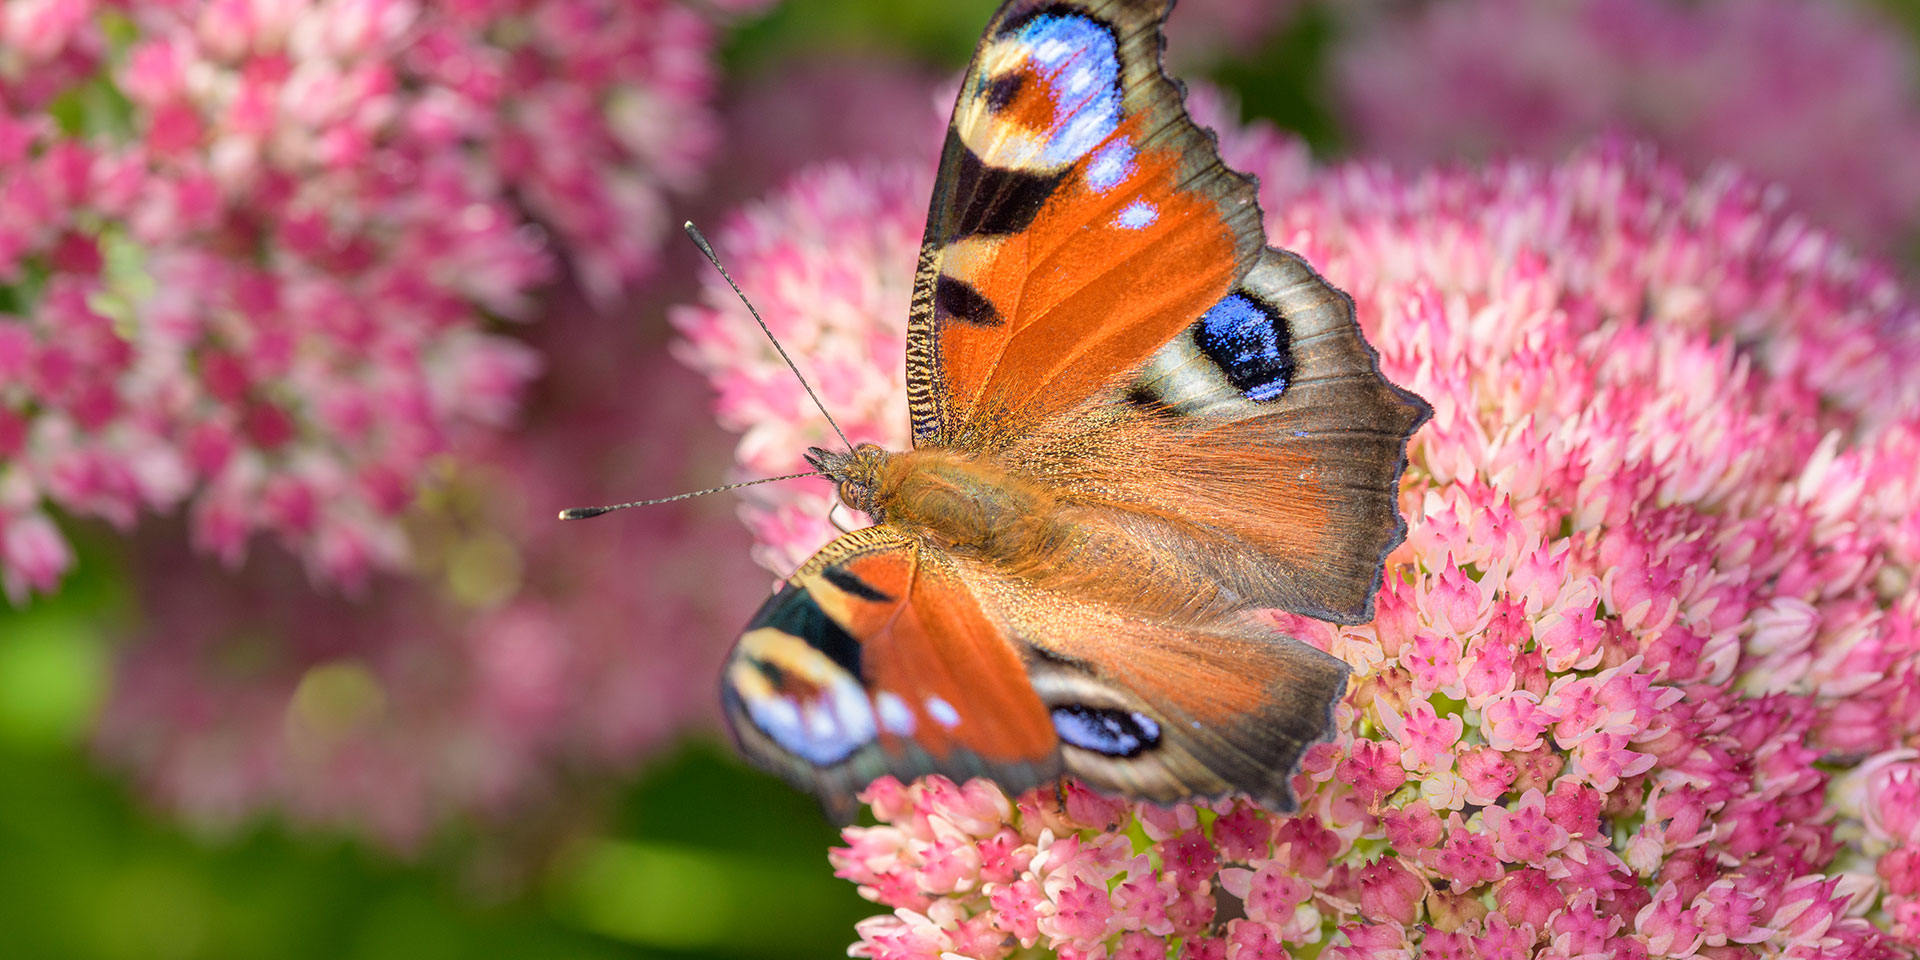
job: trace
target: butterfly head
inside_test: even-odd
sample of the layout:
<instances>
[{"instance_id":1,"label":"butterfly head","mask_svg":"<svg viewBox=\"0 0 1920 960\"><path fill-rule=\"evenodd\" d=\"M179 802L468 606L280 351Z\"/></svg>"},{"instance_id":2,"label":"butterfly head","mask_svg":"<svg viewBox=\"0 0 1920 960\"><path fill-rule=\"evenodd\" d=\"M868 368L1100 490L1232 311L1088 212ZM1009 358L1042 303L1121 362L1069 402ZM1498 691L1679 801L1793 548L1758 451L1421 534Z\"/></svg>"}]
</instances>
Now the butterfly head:
<instances>
[{"instance_id":1,"label":"butterfly head","mask_svg":"<svg viewBox=\"0 0 1920 960\"><path fill-rule=\"evenodd\" d=\"M843 453L816 447L808 449L805 458L809 464L836 482L840 499L850 507L878 518L880 513L875 496L884 467L894 455L883 447L870 443L862 443Z\"/></svg>"}]
</instances>

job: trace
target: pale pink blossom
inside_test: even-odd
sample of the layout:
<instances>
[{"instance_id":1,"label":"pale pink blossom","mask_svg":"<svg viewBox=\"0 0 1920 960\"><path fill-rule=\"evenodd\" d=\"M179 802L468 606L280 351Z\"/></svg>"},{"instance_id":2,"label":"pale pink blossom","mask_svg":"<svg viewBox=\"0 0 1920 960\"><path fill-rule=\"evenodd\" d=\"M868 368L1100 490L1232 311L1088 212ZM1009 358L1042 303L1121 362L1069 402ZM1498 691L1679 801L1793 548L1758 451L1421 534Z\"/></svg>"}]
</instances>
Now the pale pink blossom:
<instances>
[{"instance_id":1,"label":"pale pink blossom","mask_svg":"<svg viewBox=\"0 0 1920 960\"><path fill-rule=\"evenodd\" d=\"M512 425L540 359L495 322L525 318L562 261L603 305L648 275L667 217L665 195L690 187L712 144L714 12L674 0L601 5L554 1L472 7L393 0L203 0L166 4L10 3L0 38L0 278L16 292L0 318L0 470L14 488L0 516L16 533L0 556L0 573L13 600L52 589L73 560L45 508L127 529L141 516L184 508L191 542L229 564L239 564L262 533L297 552L315 583L359 590L377 573L413 570L420 559L400 519L435 466L466 442ZM26 263L45 277L19 284Z\"/></svg>"},{"instance_id":2,"label":"pale pink blossom","mask_svg":"<svg viewBox=\"0 0 1920 960\"><path fill-rule=\"evenodd\" d=\"M1920 848L1920 755L1910 748L1881 754L1864 763L1858 772L1858 779L1864 781L1863 796L1859 798L1859 812L1870 840L1881 845L1904 848Z\"/></svg>"},{"instance_id":3,"label":"pale pink blossom","mask_svg":"<svg viewBox=\"0 0 1920 960\"><path fill-rule=\"evenodd\" d=\"M74 562L71 549L47 516L37 512L6 517L0 531L0 575L4 577L4 587L9 600L16 605L24 605L30 592L48 592L55 588L61 575Z\"/></svg>"},{"instance_id":4,"label":"pale pink blossom","mask_svg":"<svg viewBox=\"0 0 1920 960\"><path fill-rule=\"evenodd\" d=\"M747 207L724 222L714 238L717 250L852 442L879 442L897 449L906 444L904 326L875 324L875 316L904 317L929 185L919 163L865 172L833 165L803 171L773 202ZM802 455L808 447L836 442L801 387L723 280L707 277L703 307L676 307L671 319L682 334L678 356L716 381L716 413L722 425L742 432L738 455L743 475L774 476L807 471ZM831 484L811 479L749 489L743 516L759 542L755 558L770 569L789 573L833 533Z\"/></svg>"}]
</instances>

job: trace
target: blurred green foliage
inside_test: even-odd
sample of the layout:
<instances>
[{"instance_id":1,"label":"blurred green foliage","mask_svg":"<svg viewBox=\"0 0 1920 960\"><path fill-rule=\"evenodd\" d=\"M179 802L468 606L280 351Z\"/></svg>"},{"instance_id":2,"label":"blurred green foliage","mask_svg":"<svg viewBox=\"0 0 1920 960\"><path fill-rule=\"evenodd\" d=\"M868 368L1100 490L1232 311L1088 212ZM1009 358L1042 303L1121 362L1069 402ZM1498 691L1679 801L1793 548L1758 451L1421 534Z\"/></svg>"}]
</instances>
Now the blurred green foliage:
<instances>
[{"instance_id":1,"label":"blurred green foliage","mask_svg":"<svg viewBox=\"0 0 1920 960\"><path fill-rule=\"evenodd\" d=\"M776 68L791 57L822 53L861 53L916 60L956 71L965 66L983 27L999 4L999 0L948 0L938 3L903 3L898 0L783 0L766 15L734 32L723 51L722 64L729 74Z\"/></svg>"},{"instance_id":2,"label":"blurred green foliage","mask_svg":"<svg viewBox=\"0 0 1920 960\"><path fill-rule=\"evenodd\" d=\"M1920 0L1872 0L1872 4L1887 12L1892 17L1906 25L1916 36L1920 38Z\"/></svg>"},{"instance_id":3,"label":"blurred green foliage","mask_svg":"<svg viewBox=\"0 0 1920 960\"><path fill-rule=\"evenodd\" d=\"M1208 79L1239 97L1243 118L1262 118L1300 135L1320 156L1333 156L1344 147L1325 86L1330 72L1325 68L1336 30L1332 14L1324 7L1308 6L1254 55L1221 64Z\"/></svg>"},{"instance_id":4,"label":"blurred green foliage","mask_svg":"<svg viewBox=\"0 0 1920 960\"><path fill-rule=\"evenodd\" d=\"M463 888L457 872L431 865L404 865L347 841L261 825L225 839L197 837L141 809L125 785L91 769L81 751L7 742L0 757L0 956L113 960L273 957L277 960L437 960L441 958L764 958L840 956L851 939L851 924L872 909L832 876L823 855L835 836L810 801L733 765L712 745L695 746L664 763L633 787L615 826L563 853L528 894L493 904Z\"/></svg>"},{"instance_id":5,"label":"blurred green foliage","mask_svg":"<svg viewBox=\"0 0 1920 960\"><path fill-rule=\"evenodd\" d=\"M812 800L739 765L721 744L699 741L653 763L566 846L510 896L476 893L471 863L432 851L410 864L351 840L266 822L220 837L201 836L144 806L136 786L98 769L88 751L87 736L110 689L110 637L137 612L109 530L70 522L80 562L59 593L15 610L0 599L0 957L23 960L430 960L477 957L536 960L734 960L841 956L857 920L874 910L832 874L824 853L838 837ZM485 836L454 844L467 855L485 850Z\"/></svg>"},{"instance_id":6,"label":"blurred green foliage","mask_svg":"<svg viewBox=\"0 0 1920 960\"><path fill-rule=\"evenodd\" d=\"M552 859L517 897L477 896L462 871L432 858L410 865L346 839L258 823L231 836L202 837L143 807L133 786L95 768L86 736L109 689L109 635L132 611L124 580L104 539L81 531L78 571L58 594L21 609L0 608L0 956L30 960L171 960L272 957L278 960L438 960L442 958L764 958L837 956L851 939L851 924L872 909L832 875L824 854L837 837L811 800L737 765L719 744L697 743L660 760L624 792L609 818Z\"/></svg>"}]
</instances>

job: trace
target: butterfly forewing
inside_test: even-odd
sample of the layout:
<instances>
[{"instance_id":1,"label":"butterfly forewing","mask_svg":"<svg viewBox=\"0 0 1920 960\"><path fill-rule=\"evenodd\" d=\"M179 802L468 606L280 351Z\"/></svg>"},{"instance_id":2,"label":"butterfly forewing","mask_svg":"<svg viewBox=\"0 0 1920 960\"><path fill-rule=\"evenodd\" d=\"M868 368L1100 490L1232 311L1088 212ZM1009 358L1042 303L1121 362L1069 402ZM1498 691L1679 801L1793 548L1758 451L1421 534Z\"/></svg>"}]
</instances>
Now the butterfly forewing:
<instances>
[{"instance_id":1,"label":"butterfly forewing","mask_svg":"<svg viewBox=\"0 0 1920 960\"><path fill-rule=\"evenodd\" d=\"M746 753L764 765L841 803L881 772L901 775L940 772L956 778L989 774L1005 783L1028 787L1056 774L1058 761L1050 718L1027 678L1022 651L943 558L884 525L858 530L836 540L804 565L758 613L732 653L721 683L730 727Z\"/></svg>"},{"instance_id":2,"label":"butterfly forewing","mask_svg":"<svg viewBox=\"0 0 1920 960\"><path fill-rule=\"evenodd\" d=\"M1221 165L1211 136L1186 118L1180 88L1161 71L1159 25L1168 3L1012 3L1005 5L989 26L960 92L943 155L916 280L908 348L911 414L916 443L958 446L992 445L1077 404L1110 384L1115 373L1137 366L1214 303L1249 269L1264 244L1251 182Z\"/></svg>"}]
</instances>

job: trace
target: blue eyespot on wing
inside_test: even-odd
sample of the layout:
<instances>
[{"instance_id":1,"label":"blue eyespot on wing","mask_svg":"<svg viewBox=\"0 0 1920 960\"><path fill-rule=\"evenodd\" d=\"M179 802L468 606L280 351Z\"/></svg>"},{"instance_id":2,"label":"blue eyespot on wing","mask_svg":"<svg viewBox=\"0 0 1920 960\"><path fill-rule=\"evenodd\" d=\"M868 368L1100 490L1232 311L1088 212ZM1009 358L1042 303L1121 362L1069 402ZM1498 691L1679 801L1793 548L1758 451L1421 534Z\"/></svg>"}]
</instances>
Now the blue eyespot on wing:
<instances>
[{"instance_id":1,"label":"blue eyespot on wing","mask_svg":"<svg viewBox=\"0 0 1920 960\"><path fill-rule=\"evenodd\" d=\"M1161 489L1209 489L1214 497L1178 506L1181 513L1234 540L1235 548L1193 545L1197 555L1223 558L1211 574L1246 602L1349 624L1369 619L1386 555L1405 538L1396 497L1411 435L1431 414L1425 401L1385 380L1355 318L1352 301L1294 254L1268 248L1255 268L1150 360L1123 393L1127 401L1154 414L1154 420L1175 433L1172 452L1155 460L1156 467L1179 479L1133 496L1164 496Z\"/></svg>"},{"instance_id":2,"label":"blue eyespot on wing","mask_svg":"<svg viewBox=\"0 0 1920 960\"><path fill-rule=\"evenodd\" d=\"M1194 125L1183 108L1183 91L1160 69L1161 23L1172 0L1008 0L989 24L960 88L942 156L915 281L907 344L909 411L915 442L967 448L1001 443L1095 396L1147 359L1222 296L1251 268L1265 244L1251 181L1221 165L1212 137Z\"/></svg>"},{"instance_id":3,"label":"blue eyespot on wing","mask_svg":"<svg viewBox=\"0 0 1920 960\"><path fill-rule=\"evenodd\" d=\"M1045 94L1053 103L1053 118L1037 166L1057 169L1080 159L1116 131L1121 114L1118 51L1112 32L1106 25L1081 15L1046 13L1031 18L1011 32L1008 45L1022 50L1047 89Z\"/></svg>"},{"instance_id":4,"label":"blue eyespot on wing","mask_svg":"<svg viewBox=\"0 0 1920 960\"><path fill-rule=\"evenodd\" d=\"M1159 724L1144 712L1070 704L1052 708L1055 728L1063 743L1108 757L1122 759L1135 757L1158 745L1160 738Z\"/></svg>"},{"instance_id":5,"label":"blue eyespot on wing","mask_svg":"<svg viewBox=\"0 0 1920 960\"><path fill-rule=\"evenodd\" d=\"M1195 345L1219 368L1229 382L1249 400L1259 402L1275 400L1284 392L1293 369L1286 323L1276 307L1241 292L1234 292L1206 311L1192 331Z\"/></svg>"},{"instance_id":6,"label":"blue eyespot on wing","mask_svg":"<svg viewBox=\"0 0 1920 960\"><path fill-rule=\"evenodd\" d=\"M948 559L885 524L851 532L830 544L798 570L752 619L732 651L722 677L722 698L730 730L748 759L818 793L833 813L845 815L855 809L854 794L882 773L911 778L937 772L958 780L988 774L1015 790L1040 783L1058 771L1058 741L1049 714L1028 682L1020 647Z\"/></svg>"}]
</instances>

